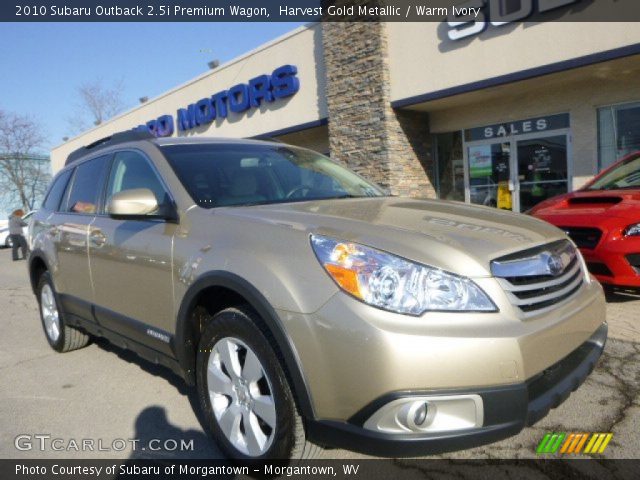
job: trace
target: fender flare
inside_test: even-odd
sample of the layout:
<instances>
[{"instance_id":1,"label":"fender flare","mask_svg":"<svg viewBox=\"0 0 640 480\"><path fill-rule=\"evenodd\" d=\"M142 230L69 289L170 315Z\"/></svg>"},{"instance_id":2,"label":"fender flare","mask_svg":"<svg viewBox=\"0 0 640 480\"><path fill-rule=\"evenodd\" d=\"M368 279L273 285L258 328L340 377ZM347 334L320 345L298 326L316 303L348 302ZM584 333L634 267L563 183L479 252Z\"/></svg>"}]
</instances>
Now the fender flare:
<instances>
[{"instance_id":1,"label":"fender flare","mask_svg":"<svg viewBox=\"0 0 640 480\"><path fill-rule=\"evenodd\" d=\"M208 287L223 287L233 291L244 298L247 302L260 316L273 336L283 358L292 383L291 387L303 416L308 419L315 418L310 392L301 369L301 364L295 348L286 333L278 314L262 294L249 282L237 275L226 271L210 271L198 277L188 289L182 301L178 312L175 337L172 346L176 357L185 375L186 381L191 385L195 384L195 361L197 345L193 345L190 339L189 324L189 314L194 306L198 294Z\"/></svg>"}]
</instances>

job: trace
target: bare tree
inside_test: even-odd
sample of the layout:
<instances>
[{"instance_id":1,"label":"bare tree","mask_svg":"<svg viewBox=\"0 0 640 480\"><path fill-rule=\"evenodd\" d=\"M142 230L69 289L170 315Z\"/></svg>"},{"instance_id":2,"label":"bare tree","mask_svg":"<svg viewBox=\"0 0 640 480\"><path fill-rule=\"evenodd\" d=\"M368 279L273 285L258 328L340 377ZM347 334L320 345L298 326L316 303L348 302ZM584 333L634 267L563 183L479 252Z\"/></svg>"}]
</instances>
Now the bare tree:
<instances>
[{"instance_id":1,"label":"bare tree","mask_svg":"<svg viewBox=\"0 0 640 480\"><path fill-rule=\"evenodd\" d=\"M0 112L0 195L6 203L18 204L27 211L33 209L37 201L44 193L50 179L50 163L47 156L38 155L38 150L42 148L44 139L41 128L34 120L27 116L4 112Z\"/></svg>"},{"instance_id":2,"label":"bare tree","mask_svg":"<svg viewBox=\"0 0 640 480\"><path fill-rule=\"evenodd\" d=\"M125 105L122 97L122 93L124 89L122 80L116 81L110 85L106 85L100 78L92 81L86 82L77 87L78 101L75 114L72 118L68 119L68 123L72 134L76 134L93 126L98 125L111 118L123 110Z\"/></svg>"}]
</instances>

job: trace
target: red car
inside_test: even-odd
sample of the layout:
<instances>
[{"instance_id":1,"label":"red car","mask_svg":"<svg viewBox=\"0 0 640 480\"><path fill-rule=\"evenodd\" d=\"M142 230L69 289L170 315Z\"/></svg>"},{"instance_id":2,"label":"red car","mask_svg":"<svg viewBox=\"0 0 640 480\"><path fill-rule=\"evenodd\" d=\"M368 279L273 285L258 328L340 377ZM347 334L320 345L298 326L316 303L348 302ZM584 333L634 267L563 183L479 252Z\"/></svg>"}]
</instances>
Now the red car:
<instances>
[{"instance_id":1,"label":"red car","mask_svg":"<svg viewBox=\"0 0 640 480\"><path fill-rule=\"evenodd\" d=\"M590 271L601 283L611 286L640 288L640 151L627 156L602 172L580 190L543 201L528 212L533 215L549 222L565 231L581 250Z\"/></svg>"}]
</instances>

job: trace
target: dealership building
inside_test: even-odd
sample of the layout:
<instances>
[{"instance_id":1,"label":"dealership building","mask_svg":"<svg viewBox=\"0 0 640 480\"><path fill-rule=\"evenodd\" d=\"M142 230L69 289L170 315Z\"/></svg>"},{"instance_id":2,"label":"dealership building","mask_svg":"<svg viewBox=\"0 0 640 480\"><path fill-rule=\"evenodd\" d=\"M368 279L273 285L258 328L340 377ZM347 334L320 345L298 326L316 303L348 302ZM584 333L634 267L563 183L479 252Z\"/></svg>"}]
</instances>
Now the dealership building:
<instances>
[{"instance_id":1,"label":"dealership building","mask_svg":"<svg viewBox=\"0 0 640 480\"><path fill-rule=\"evenodd\" d=\"M640 150L640 23L589 23L572 21L570 7L547 21L529 21L500 24L474 22L458 25L442 22L406 23L314 23L295 30L152 99L54 148L51 155L54 172L62 167L69 152L116 132L143 126L159 136L269 138L314 149L344 163L366 177L401 195L435 197L525 211L545 198L580 187L595 174L629 152Z\"/></svg>"}]
</instances>

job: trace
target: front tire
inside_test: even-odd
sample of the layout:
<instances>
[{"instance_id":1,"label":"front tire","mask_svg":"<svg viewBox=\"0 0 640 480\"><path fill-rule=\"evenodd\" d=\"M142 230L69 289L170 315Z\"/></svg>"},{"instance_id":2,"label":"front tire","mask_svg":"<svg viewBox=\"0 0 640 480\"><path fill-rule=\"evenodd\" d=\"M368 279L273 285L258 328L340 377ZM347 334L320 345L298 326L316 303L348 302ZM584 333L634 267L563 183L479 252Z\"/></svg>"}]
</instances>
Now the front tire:
<instances>
[{"instance_id":1,"label":"front tire","mask_svg":"<svg viewBox=\"0 0 640 480\"><path fill-rule=\"evenodd\" d=\"M50 346L55 350L62 353L67 352L81 348L87 345L91 338L83 332L67 325L63 316L59 308L59 303L49 272L44 272L40 277L37 289L37 296L39 303L41 320L44 332Z\"/></svg>"},{"instance_id":2,"label":"front tire","mask_svg":"<svg viewBox=\"0 0 640 480\"><path fill-rule=\"evenodd\" d=\"M247 460L303 458L315 453L319 448L306 443L302 420L299 414L281 362L264 332L258 326L258 315L248 307L227 308L213 316L201 337L197 358L197 390L207 427L223 452L230 458Z\"/></svg>"}]
</instances>

